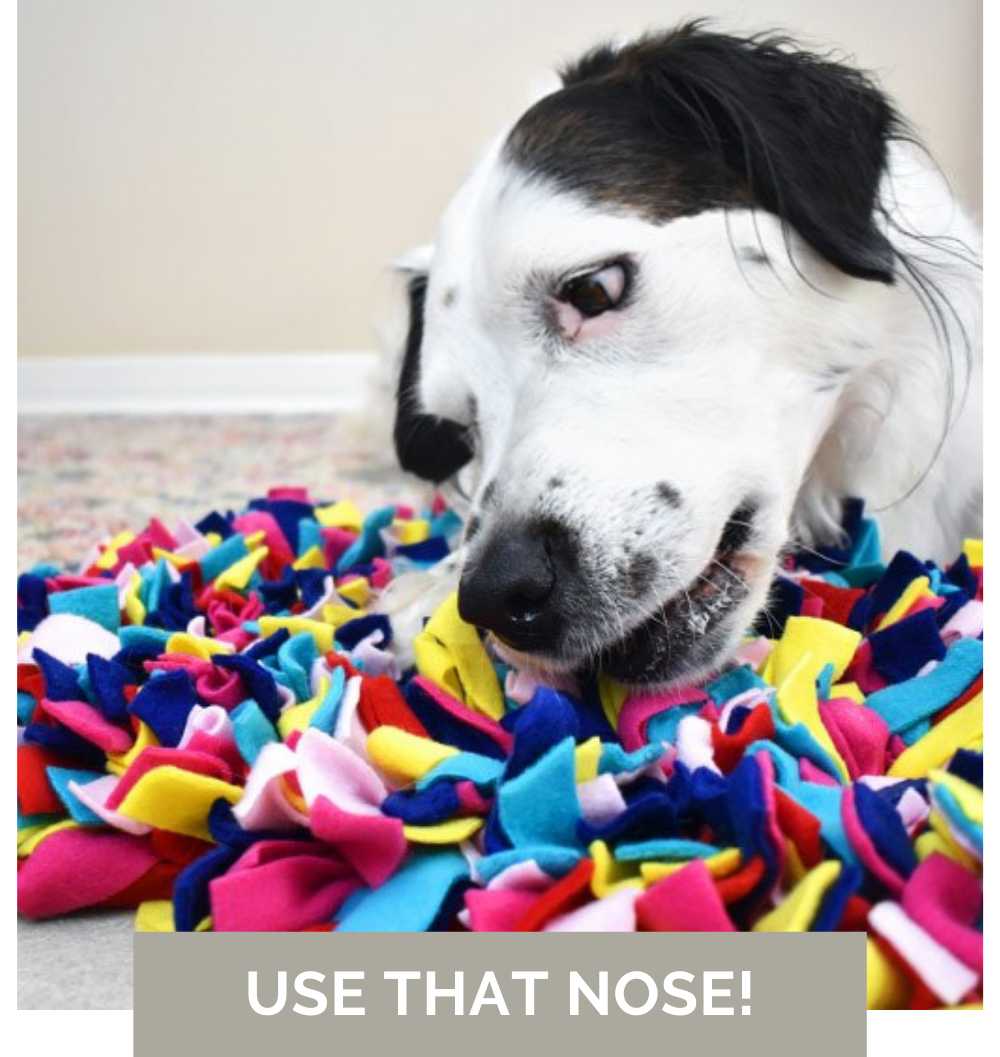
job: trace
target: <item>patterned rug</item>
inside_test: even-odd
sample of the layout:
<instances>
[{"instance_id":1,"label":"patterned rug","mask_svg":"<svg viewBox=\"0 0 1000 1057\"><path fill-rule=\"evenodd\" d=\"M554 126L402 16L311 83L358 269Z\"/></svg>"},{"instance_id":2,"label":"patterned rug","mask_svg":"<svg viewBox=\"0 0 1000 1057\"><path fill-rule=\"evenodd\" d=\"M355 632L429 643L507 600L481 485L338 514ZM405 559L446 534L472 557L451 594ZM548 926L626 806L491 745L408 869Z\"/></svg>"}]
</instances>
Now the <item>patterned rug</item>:
<instances>
[{"instance_id":1,"label":"patterned rug","mask_svg":"<svg viewBox=\"0 0 1000 1057\"><path fill-rule=\"evenodd\" d=\"M171 524L179 518L193 519L203 514L207 495L218 508L238 507L250 496L280 482L302 485L319 494L333 494L354 500L363 510L420 496L413 480L404 478L388 457L385 445L358 430L350 420L328 416L202 416L166 417L102 416L21 417L18 423L18 573L42 561L73 569L83 562L95 540L142 523L153 515Z\"/></svg>"}]
</instances>

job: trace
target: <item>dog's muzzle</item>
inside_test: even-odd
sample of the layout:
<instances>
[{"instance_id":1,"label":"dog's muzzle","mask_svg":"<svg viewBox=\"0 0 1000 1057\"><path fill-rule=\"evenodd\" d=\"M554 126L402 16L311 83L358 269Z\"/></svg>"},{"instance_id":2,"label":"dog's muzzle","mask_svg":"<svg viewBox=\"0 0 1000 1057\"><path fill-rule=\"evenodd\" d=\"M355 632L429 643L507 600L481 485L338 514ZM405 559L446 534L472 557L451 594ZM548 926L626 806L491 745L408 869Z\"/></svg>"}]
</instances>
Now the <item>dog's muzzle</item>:
<instances>
[{"instance_id":1,"label":"dog's muzzle","mask_svg":"<svg viewBox=\"0 0 1000 1057\"><path fill-rule=\"evenodd\" d=\"M682 586L650 611L638 602L649 593L624 576L621 587L643 618L624 634L604 637L620 624L606 619L581 572L579 541L559 523L535 521L493 535L491 540L478 540L459 585L459 613L465 621L492 633L503 646L548 664L596 670L631 685L663 684L711 661L727 639L734 612L749 595L745 548L752 533L756 514L755 505L744 503L733 513L722 532L711 561L692 583ZM598 650L576 656L570 648L574 640L599 644ZM586 630L570 622L590 621Z\"/></svg>"}]
</instances>

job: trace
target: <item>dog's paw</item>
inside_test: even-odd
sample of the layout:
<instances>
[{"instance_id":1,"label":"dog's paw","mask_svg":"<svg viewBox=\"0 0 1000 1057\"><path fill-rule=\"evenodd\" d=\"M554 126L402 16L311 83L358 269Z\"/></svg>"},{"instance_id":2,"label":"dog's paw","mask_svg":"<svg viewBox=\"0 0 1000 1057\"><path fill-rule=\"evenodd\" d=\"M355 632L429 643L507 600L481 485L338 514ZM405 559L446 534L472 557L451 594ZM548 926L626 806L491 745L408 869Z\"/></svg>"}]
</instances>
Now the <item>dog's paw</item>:
<instances>
[{"instance_id":1,"label":"dog's paw","mask_svg":"<svg viewBox=\"0 0 1000 1057\"><path fill-rule=\"evenodd\" d=\"M456 552L430 569L403 573L392 581L375 603L374 610L389 617L393 633L391 651L405 670L414 664L413 642L432 614L458 587L462 561L460 552Z\"/></svg>"}]
</instances>

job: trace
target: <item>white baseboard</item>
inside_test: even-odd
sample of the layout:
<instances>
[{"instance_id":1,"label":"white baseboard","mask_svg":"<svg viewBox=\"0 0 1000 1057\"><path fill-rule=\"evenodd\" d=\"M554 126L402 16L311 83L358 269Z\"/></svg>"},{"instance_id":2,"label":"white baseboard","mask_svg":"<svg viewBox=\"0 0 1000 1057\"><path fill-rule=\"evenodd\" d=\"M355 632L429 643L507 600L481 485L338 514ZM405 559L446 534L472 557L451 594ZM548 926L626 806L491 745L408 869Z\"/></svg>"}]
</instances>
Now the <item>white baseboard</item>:
<instances>
[{"instance_id":1,"label":"white baseboard","mask_svg":"<svg viewBox=\"0 0 1000 1057\"><path fill-rule=\"evenodd\" d=\"M347 351L343 352L315 352L208 354L195 353L31 358L18 358L18 413L24 415L87 414L272 414L340 412L359 408L376 387L380 358L376 352Z\"/></svg>"}]
</instances>

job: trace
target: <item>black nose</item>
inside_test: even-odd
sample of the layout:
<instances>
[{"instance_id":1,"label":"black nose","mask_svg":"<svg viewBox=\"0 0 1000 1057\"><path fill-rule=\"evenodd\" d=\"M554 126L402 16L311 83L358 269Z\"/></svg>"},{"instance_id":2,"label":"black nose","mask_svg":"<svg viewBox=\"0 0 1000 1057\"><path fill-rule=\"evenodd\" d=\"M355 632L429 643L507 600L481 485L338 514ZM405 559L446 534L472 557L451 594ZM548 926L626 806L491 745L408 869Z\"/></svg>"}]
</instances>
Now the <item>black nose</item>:
<instances>
[{"instance_id":1,"label":"black nose","mask_svg":"<svg viewBox=\"0 0 1000 1057\"><path fill-rule=\"evenodd\" d=\"M559 628L554 600L557 578L550 536L538 527L532 526L508 533L484 546L478 559L463 575L459 588L459 613L465 621L493 632L514 648L528 650L544 650L553 644Z\"/></svg>"}]
</instances>

